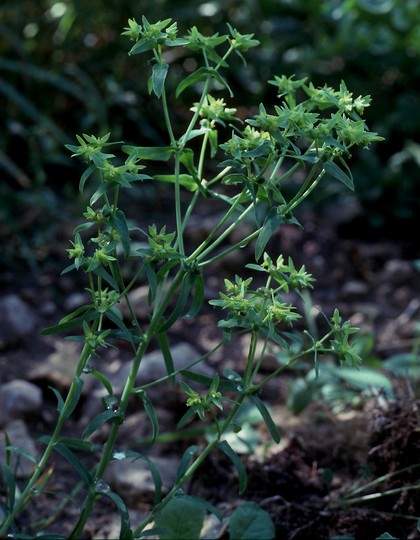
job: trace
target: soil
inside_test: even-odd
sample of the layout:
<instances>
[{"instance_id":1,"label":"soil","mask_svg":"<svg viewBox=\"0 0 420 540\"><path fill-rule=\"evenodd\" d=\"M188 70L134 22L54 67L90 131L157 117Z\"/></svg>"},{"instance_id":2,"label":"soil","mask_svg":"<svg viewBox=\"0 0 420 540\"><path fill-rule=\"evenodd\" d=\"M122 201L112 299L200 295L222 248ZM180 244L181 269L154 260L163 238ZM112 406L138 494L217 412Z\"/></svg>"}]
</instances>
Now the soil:
<instances>
[{"instance_id":1,"label":"soil","mask_svg":"<svg viewBox=\"0 0 420 540\"><path fill-rule=\"evenodd\" d=\"M418 462L420 439L417 381L383 371L380 363L398 354L410 354L415 346L415 334L420 311L420 273L415 268L415 261L420 258L420 247L405 235L391 237L386 231L371 230L367 224L350 217L346 219L342 208L329 208L321 212L305 211L302 215L303 230L289 225L281 227L269 246L270 250L293 258L297 267L303 263L317 280L312 296L313 305L330 315L335 307L367 336L374 336L374 340L364 353L364 359L392 379L394 391L393 398L354 391L348 401L330 403L316 399L299 415L294 415L287 407L289 385L299 374L291 371L267 386L262 396L270 408L283 437L278 445L270 444L269 435L263 424L253 426L260 438L252 453L240 455L248 475L248 490L239 498L236 470L223 454L215 452L197 473L189 487L190 493L204 497L228 515L243 501L255 501L270 514L275 526L277 540L295 540L345 538L372 540L386 533L401 539L420 538L417 523L420 517ZM23 378L56 347L62 338L41 336L38 329L56 323L63 312L66 298L82 288L78 276L71 274L59 277L60 270L67 264L64 241L71 237L72 224L68 224L57 236L56 245L50 245L36 275L29 271L14 272L7 268L3 275L3 290L16 292L38 312L39 328L19 344L0 352L1 383L17 378ZM198 318L177 324L170 335L171 343L188 341L200 351L205 351L218 334L214 309L205 308ZM66 464L57 461L57 469L48 483L48 492L22 520L30 520L38 513L48 515L70 490L77 473ZM83 538L112 538L110 521L115 512L111 503L102 498ZM252 251L241 252L241 260L232 260L223 267L216 267L209 276L210 290L205 293L211 298L224 276L234 276L237 263L245 264L252 260ZM235 340L223 354L211 360L213 366L241 370L244 359L243 345ZM42 415L28 419L31 432L37 435L50 432L55 414L55 406L51 396L46 401ZM75 509L69 504L44 531L67 535L75 519ZM184 412L180 394L163 399L158 408L179 417ZM199 443L200 436L161 447L160 454L181 452L189 445ZM360 500L342 502L353 487L385 476L370 488L359 490ZM70 436L77 425L77 419L67 423L66 436ZM138 501L133 511L141 513L148 501ZM37 380L45 395L49 394L46 380ZM204 214L199 227L205 230L210 216ZM225 527L216 536L224 540L230 538ZM268 359L266 369L268 373L272 366ZM122 351L122 359L130 357Z\"/></svg>"}]
</instances>

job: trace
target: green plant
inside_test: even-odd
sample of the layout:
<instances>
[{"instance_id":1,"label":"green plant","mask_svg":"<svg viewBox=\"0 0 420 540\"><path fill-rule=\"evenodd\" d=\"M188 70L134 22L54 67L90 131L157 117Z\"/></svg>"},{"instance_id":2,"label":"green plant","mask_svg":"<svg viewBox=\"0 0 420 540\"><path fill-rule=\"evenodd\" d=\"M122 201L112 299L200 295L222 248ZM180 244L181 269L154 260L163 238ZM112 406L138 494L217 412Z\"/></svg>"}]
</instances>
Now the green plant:
<instances>
[{"instance_id":1,"label":"green plant","mask_svg":"<svg viewBox=\"0 0 420 540\"><path fill-rule=\"evenodd\" d=\"M285 365L260 378L260 366L268 343L273 342L289 351L294 341L289 330L300 317L297 307L285 301L284 294L312 287L314 280L304 267L296 268L292 260L269 255L267 248L274 231L284 223L299 224L293 212L327 176L354 188L347 160L353 147L364 147L382 138L368 130L360 115L369 104L369 97L353 97L343 81L337 91L326 86L318 88L305 80L276 76L268 82L276 88L279 101L270 112L261 104L257 114L243 122L220 95L223 91L233 96L225 74L231 54L241 57L259 42L229 26L229 34L206 36L193 26L184 38L177 37L177 25L169 19L151 24L144 16L140 25L133 18L123 33L135 42L129 54L151 53L151 75L148 81L149 93L159 99L168 135L167 145L159 147L120 145L123 157L112 154L110 136L77 135L78 145L67 145L71 152L85 161L87 167L80 180L80 191L91 190L85 221L76 227L68 254L72 262L64 271L80 270L86 274L91 302L63 318L58 325L45 329L44 334L73 331L83 347L69 392L64 399L56 389L58 417L54 432L41 440L46 444L27 483L19 489L8 464L3 468L7 488L0 534L20 537L16 519L48 483L47 462L55 450L68 459L82 480L77 489L83 493L80 515L69 538L79 538L95 503L104 496L114 501L121 519L120 539L141 538L152 521L160 538L173 538L166 508L196 509L198 517L208 510L221 514L207 502L184 494L183 487L213 450L219 449L231 459L238 473L240 495L246 491L247 479L245 467L224 436L230 429L241 429L236 422L244 404L250 402L257 408L275 443L280 439L279 431L259 393L269 381L281 374ZM223 335L216 349L228 342L235 333L250 333L250 345L243 372L224 371L211 378L194 373L194 366L214 351L209 351L180 372L189 383L179 380L172 361L169 333L176 320L197 316L204 302L205 268L253 242L256 262L246 265L252 277L224 279L225 290L209 304L228 313L219 323ZM118 448L118 437L131 397L137 397L150 418L153 429L152 449L160 426L147 389L164 382L180 385L186 396L186 411L178 425L179 429L194 418L211 422L212 432L202 444L189 446L180 460L175 485L162 497L160 474L149 455ZM111 459L145 459L155 480L155 503L148 517L132 526L123 496L112 491L103 478ZM151 223L146 231L132 225L119 205L122 191L131 189L135 181L165 183L174 192L174 230ZM289 366L306 356L313 359L317 371L321 354L335 354L343 365L355 367L362 361L352 345L352 335L357 331L335 311L328 320L329 330L323 337L314 337L308 347L289 357ZM191 106L191 117L184 133L178 134L172 120L171 104L165 85L172 72L164 54L171 47L181 47L202 63L178 82L175 97L198 91L198 98ZM86 377L96 377L107 391L103 411L86 424L80 437L69 439L62 436L63 425L76 409ZM91 367L91 358L124 341L132 350L135 359L121 395L117 395L104 373ZM225 210L211 233L195 245L186 245L185 232L200 200L223 206ZM139 367L153 340L160 345L168 376L143 386L135 383ZM146 325L137 320L128 294L141 277L148 282L149 319ZM287 200L282 191L283 182L298 171L304 176L295 193ZM88 437L107 422L111 428L103 448L96 448ZM96 465L90 470L78 456L83 451L90 453L100 451ZM264 515L247 505L245 519L254 514L265 523L266 538L272 538L272 529ZM131 321L125 320L117 304L126 301ZM239 531L244 518L236 514L230 527ZM132 240L136 234L144 238L141 248ZM196 381L208 388L205 392L194 389ZM234 230L240 236L228 244ZM196 523L192 523L195 537L200 531ZM261 339L264 344L261 351L256 348ZM242 225L252 223L252 231ZM156 161L162 168L156 173Z\"/></svg>"}]
</instances>

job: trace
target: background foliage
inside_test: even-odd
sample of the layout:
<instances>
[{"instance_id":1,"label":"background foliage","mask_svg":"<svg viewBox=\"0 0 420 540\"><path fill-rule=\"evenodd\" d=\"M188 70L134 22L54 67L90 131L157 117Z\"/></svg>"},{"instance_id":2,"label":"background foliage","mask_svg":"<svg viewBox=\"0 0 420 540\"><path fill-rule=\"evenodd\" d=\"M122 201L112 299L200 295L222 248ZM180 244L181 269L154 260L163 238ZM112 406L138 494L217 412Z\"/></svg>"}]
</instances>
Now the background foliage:
<instances>
[{"instance_id":1,"label":"background foliage","mask_svg":"<svg viewBox=\"0 0 420 540\"><path fill-rule=\"evenodd\" d=\"M249 55L246 70L239 60L234 68L233 91L251 111L262 101L268 103L276 88L261 84L275 73L310 77L314 84L327 84L337 87L343 78L354 95L371 94L374 105L365 113L369 128L386 138L386 142L354 155L352 166L356 182L355 198L364 212L358 218L364 234L392 234L403 226L408 236L418 224L420 186L419 181L420 147L416 140L420 119L420 96L417 90L420 80L420 13L417 0L236 0L200 2L184 0L181 5L167 0L90 0L38 0L5 1L0 6L0 99L3 126L0 132L0 232L11 240L2 249L2 260L7 262L18 253L22 259L33 265L46 256L45 247L56 234L57 214L65 218L74 204L78 173L63 144L73 142L75 133L102 134L110 130L114 140L122 139L128 143L163 144L159 122L141 83L141 66L127 56L128 43L121 35L129 17L139 20L144 13L150 21L172 17L179 21L180 33L195 24L204 33L225 33L227 21L244 33L254 33L263 45ZM343 198L342 193L325 191L316 204ZM190 58L168 58L171 63L188 68ZM173 105L180 122L184 121L182 101ZM352 233L358 232L354 221Z\"/></svg>"}]
</instances>

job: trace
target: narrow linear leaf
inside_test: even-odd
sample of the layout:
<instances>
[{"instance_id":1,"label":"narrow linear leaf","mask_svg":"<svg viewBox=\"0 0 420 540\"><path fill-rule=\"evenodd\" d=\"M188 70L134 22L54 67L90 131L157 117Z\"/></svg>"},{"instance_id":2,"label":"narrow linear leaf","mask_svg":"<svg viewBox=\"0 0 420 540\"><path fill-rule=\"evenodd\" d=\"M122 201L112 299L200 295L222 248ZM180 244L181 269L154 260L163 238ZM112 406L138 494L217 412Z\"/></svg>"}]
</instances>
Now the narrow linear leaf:
<instances>
[{"instance_id":1,"label":"narrow linear leaf","mask_svg":"<svg viewBox=\"0 0 420 540\"><path fill-rule=\"evenodd\" d=\"M2 467L2 471L5 484L7 488L7 508L10 512L14 507L15 503L16 491L16 484L14 476L12 471L10 467L5 463Z\"/></svg>"},{"instance_id":2,"label":"narrow linear leaf","mask_svg":"<svg viewBox=\"0 0 420 540\"><path fill-rule=\"evenodd\" d=\"M188 174L181 174L177 175L173 174L169 174L165 175L153 175L154 180L167 183L171 183L175 184L178 181L180 185L192 192L196 191L198 188L197 182L194 177Z\"/></svg>"},{"instance_id":3,"label":"narrow linear leaf","mask_svg":"<svg viewBox=\"0 0 420 540\"><path fill-rule=\"evenodd\" d=\"M184 475L188 468L192 458L198 449L198 445L192 445L186 449L184 453L179 466L177 470L177 474L176 475L177 481L181 479Z\"/></svg>"},{"instance_id":4,"label":"narrow linear leaf","mask_svg":"<svg viewBox=\"0 0 420 540\"><path fill-rule=\"evenodd\" d=\"M53 387L49 386L50 389L52 390L56 397L57 401L57 411L58 411L60 415L62 411L64 406L64 401L61 395L57 389Z\"/></svg>"},{"instance_id":5,"label":"narrow linear leaf","mask_svg":"<svg viewBox=\"0 0 420 540\"><path fill-rule=\"evenodd\" d=\"M193 277L191 271L184 274L181 286L181 288L176 305L173 312L171 314L158 330L159 333L166 332L181 316L187 303L190 292L192 288L193 282Z\"/></svg>"},{"instance_id":6,"label":"narrow linear leaf","mask_svg":"<svg viewBox=\"0 0 420 540\"><path fill-rule=\"evenodd\" d=\"M79 193L83 193L84 188L85 184L88 179L96 169L96 165L95 164L91 164L84 172L81 177L79 184Z\"/></svg>"},{"instance_id":7,"label":"narrow linear leaf","mask_svg":"<svg viewBox=\"0 0 420 540\"><path fill-rule=\"evenodd\" d=\"M223 441L219 442L217 446L229 457L235 466L238 473L239 479L239 494L241 495L245 492L247 485L247 476L245 468L242 462L238 456L231 447L227 441L223 440Z\"/></svg>"},{"instance_id":8,"label":"narrow linear leaf","mask_svg":"<svg viewBox=\"0 0 420 540\"><path fill-rule=\"evenodd\" d=\"M122 498L116 493L112 491L108 490L105 490L98 492L102 495L106 496L112 500L117 508L120 519L120 529L119 540L133 540L133 535L131 529L130 519L127 507L124 502Z\"/></svg>"},{"instance_id":9,"label":"narrow linear leaf","mask_svg":"<svg viewBox=\"0 0 420 540\"><path fill-rule=\"evenodd\" d=\"M256 242L255 249L255 259L258 261L262 255L268 242L280 224L284 223L284 218L277 207L273 207L268 213L265 219L263 226Z\"/></svg>"},{"instance_id":10,"label":"narrow linear leaf","mask_svg":"<svg viewBox=\"0 0 420 540\"><path fill-rule=\"evenodd\" d=\"M109 395L113 395L113 390L112 385L108 378L102 373L95 369L91 371L90 370L90 374L100 381L105 388Z\"/></svg>"},{"instance_id":11,"label":"narrow linear leaf","mask_svg":"<svg viewBox=\"0 0 420 540\"><path fill-rule=\"evenodd\" d=\"M341 182L352 191L355 189L352 177L351 178L351 173L347 174L335 163L332 161L326 162L323 166L325 171L333 177Z\"/></svg>"},{"instance_id":12,"label":"narrow linear leaf","mask_svg":"<svg viewBox=\"0 0 420 540\"><path fill-rule=\"evenodd\" d=\"M162 496L162 481L161 476L158 469L152 460L145 455L135 451L126 451L125 454L126 458L134 458L134 460L140 459L144 461L149 469L154 483L155 492L154 497L154 504L156 504L161 500Z\"/></svg>"},{"instance_id":13,"label":"narrow linear leaf","mask_svg":"<svg viewBox=\"0 0 420 540\"><path fill-rule=\"evenodd\" d=\"M186 318L195 317L199 312L203 304L204 298L204 284L202 272L194 275L193 281L194 293L193 301L188 311L183 317Z\"/></svg>"},{"instance_id":14,"label":"narrow linear leaf","mask_svg":"<svg viewBox=\"0 0 420 540\"><path fill-rule=\"evenodd\" d=\"M209 77L215 78L221 85L228 89L231 97L233 97L233 93L229 86L225 80L215 69L211 68L201 67L192 73L183 80L178 86L176 90L176 97L178 98L183 91L190 86L199 82L203 82Z\"/></svg>"},{"instance_id":15,"label":"narrow linear leaf","mask_svg":"<svg viewBox=\"0 0 420 540\"><path fill-rule=\"evenodd\" d=\"M143 147L127 146L123 146L122 149L124 152L130 154L135 151L138 158L143 160L162 161L168 161L175 150L175 148L171 146L161 147Z\"/></svg>"},{"instance_id":16,"label":"narrow linear leaf","mask_svg":"<svg viewBox=\"0 0 420 540\"><path fill-rule=\"evenodd\" d=\"M151 421L152 427L152 437L151 442L154 443L159 433L159 425L157 416L152 402L144 390L140 389L142 390L135 392L138 395L142 402L146 413Z\"/></svg>"},{"instance_id":17,"label":"narrow linear leaf","mask_svg":"<svg viewBox=\"0 0 420 540\"><path fill-rule=\"evenodd\" d=\"M118 413L117 413L112 410L105 410L98 415L90 421L84 430L82 436L83 438L87 438L106 422L111 419L115 419L120 418Z\"/></svg>"},{"instance_id":18,"label":"narrow linear leaf","mask_svg":"<svg viewBox=\"0 0 420 540\"><path fill-rule=\"evenodd\" d=\"M90 474L88 470L72 451L71 452L70 448L61 442L54 445L54 449L65 458L79 475L84 484L88 487L91 485L92 479Z\"/></svg>"},{"instance_id":19,"label":"narrow linear leaf","mask_svg":"<svg viewBox=\"0 0 420 540\"><path fill-rule=\"evenodd\" d=\"M110 221L111 225L115 228L120 238L123 249L124 255L127 259L130 253L130 246L129 229L127 223L126 218L124 214L121 210L117 210L117 212L111 216Z\"/></svg>"},{"instance_id":20,"label":"narrow linear leaf","mask_svg":"<svg viewBox=\"0 0 420 540\"><path fill-rule=\"evenodd\" d=\"M165 365L168 376L171 384L175 384L175 375L174 377L175 368L169 343L167 335L165 331L159 331L156 335L164 360Z\"/></svg>"},{"instance_id":21,"label":"narrow linear leaf","mask_svg":"<svg viewBox=\"0 0 420 540\"><path fill-rule=\"evenodd\" d=\"M64 403L63 411L62 412L65 419L69 418L73 412L79 401L82 391L84 383L83 379L78 378L74 378L73 382L75 389L74 393L71 400L67 403Z\"/></svg>"},{"instance_id":22,"label":"narrow linear leaf","mask_svg":"<svg viewBox=\"0 0 420 540\"><path fill-rule=\"evenodd\" d=\"M16 454L20 455L24 457L36 465L37 463L38 465L38 459L32 454L18 447L12 445L8 445L5 449L5 450L14 454Z\"/></svg>"},{"instance_id":23,"label":"narrow linear leaf","mask_svg":"<svg viewBox=\"0 0 420 540\"><path fill-rule=\"evenodd\" d=\"M84 312L82 316L72 318L67 320L63 319L64 322L59 322L59 324L44 328L41 332L42 335L49 335L63 332L71 329L78 326L81 326L84 321L88 322L92 321L96 316L97 318L97 313L89 306L83 306L83 308L80 308L82 312Z\"/></svg>"},{"instance_id":24,"label":"narrow linear leaf","mask_svg":"<svg viewBox=\"0 0 420 540\"><path fill-rule=\"evenodd\" d=\"M262 417L266 425L269 430L274 442L279 443L281 438L280 433L271 416L266 406L260 398L256 395L250 395L251 399L256 406Z\"/></svg>"},{"instance_id":25,"label":"narrow linear leaf","mask_svg":"<svg viewBox=\"0 0 420 540\"><path fill-rule=\"evenodd\" d=\"M154 64L152 70L152 83L153 91L158 98L160 99L163 91L164 85L169 68L169 64Z\"/></svg>"}]
</instances>

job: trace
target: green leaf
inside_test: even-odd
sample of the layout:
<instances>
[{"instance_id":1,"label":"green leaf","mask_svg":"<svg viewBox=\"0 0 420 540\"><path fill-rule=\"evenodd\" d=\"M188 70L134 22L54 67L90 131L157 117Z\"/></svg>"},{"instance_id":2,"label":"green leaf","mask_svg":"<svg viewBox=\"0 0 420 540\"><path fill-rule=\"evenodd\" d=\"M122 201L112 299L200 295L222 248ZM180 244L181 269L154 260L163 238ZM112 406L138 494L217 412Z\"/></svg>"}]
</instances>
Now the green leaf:
<instances>
[{"instance_id":1,"label":"green leaf","mask_svg":"<svg viewBox=\"0 0 420 540\"><path fill-rule=\"evenodd\" d=\"M177 175L173 174L169 174L165 175L153 175L154 180L162 182L171 183L175 184L178 179L179 184L187 189L192 192L196 191L198 187L197 183L191 175L187 174L181 174Z\"/></svg>"},{"instance_id":2,"label":"green leaf","mask_svg":"<svg viewBox=\"0 0 420 540\"><path fill-rule=\"evenodd\" d=\"M179 295L177 301L177 303L173 311L166 321L162 325L158 330L159 333L165 332L181 317L188 300L189 295L191 291L193 284L194 277L190 271L184 274Z\"/></svg>"},{"instance_id":3,"label":"green leaf","mask_svg":"<svg viewBox=\"0 0 420 540\"><path fill-rule=\"evenodd\" d=\"M38 461L37 457L30 453L18 447L12 445L8 445L5 449L7 451L24 457L36 465L37 463L38 465Z\"/></svg>"},{"instance_id":4,"label":"green leaf","mask_svg":"<svg viewBox=\"0 0 420 540\"><path fill-rule=\"evenodd\" d=\"M394 394L392 382L387 376L374 369L362 367L358 369L332 366L328 367L326 366L323 371L332 372L337 377L343 380L348 384L354 387L364 390L369 390L376 389L384 391L388 398L392 398Z\"/></svg>"},{"instance_id":5,"label":"green leaf","mask_svg":"<svg viewBox=\"0 0 420 540\"><path fill-rule=\"evenodd\" d=\"M7 489L7 510L10 511L14 508L15 503L16 491L16 484L14 476L12 471L8 464L4 464L2 467L2 471L5 484Z\"/></svg>"},{"instance_id":6,"label":"green leaf","mask_svg":"<svg viewBox=\"0 0 420 540\"><path fill-rule=\"evenodd\" d=\"M175 377L174 375L175 369L168 339L167 335L165 331L159 331L156 335L164 360L165 365L167 373L171 384L175 384Z\"/></svg>"},{"instance_id":7,"label":"green leaf","mask_svg":"<svg viewBox=\"0 0 420 540\"><path fill-rule=\"evenodd\" d=\"M140 398L143 404L145 411L149 418L151 422L152 426L152 444L154 443L158 435L159 431L159 425L157 416L152 402L146 393L143 389L134 389L134 393Z\"/></svg>"},{"instance_id":8,"label":"green leaf","mask_svg":"<svg viewBox=\"0 0 420 540\"><path fill-rule=\"evenodd\" d=\"M127 146L123 146L122 149L125 153L132 154L132 152L136 152L138 158L143 160L160 161L168 161L175 150L175 148L171 146L161 147L143 147Z\"/></svg>"},{"instance_id":9,"label":"green leaf","mask_svg":"<svg viewBox=\"0 0 420 540\"><path fill-rule=\"evenodd\" d=\"M97 312L90 306L83 306L75 312L64 318L60 321L58 325L54 325L43 329L41 332L42 335L49 335L58 333L63 332L78 326L82 326L82 322L89 322L97 317ZM77 313L82 313L81 317L73 316Z\"/></svg>"},{"instance_id":10,"label":"green leaf","mask_svg":"<svg viewBox=\"0 0 420 540\"><path fill-rule=\"evenodd\" d=\"M341 182L352 191L355 189L352 177L350 171L348 170L349 175L345 173L337 164L332 161L324 163L323 167L326 172ZM343 165L346 164L342 161Z\"/></svg>"},{"instance_id":11,"label":"green leaf","mask_svg":"<svg viewBox=\"0 0 420 540\"><path fill-rule=\"evenodd\" d=\"M79 475L85 486L89 487L92 482L92 478L89 471L70 449L70 448L61 441L54 445L54 449L66 459L70 463L73 468Z\"/></svg>"},{"instance_id":12,"label":"green leaf","mask_svg":"<svg viewBox=\"0 0 420 540\"><path fill-rule=\"evenodd\" d=\"M83 438L87 438L106 422L111 419L120 419L120 415L113 410L105 410L98 415L90 421L84 430L82 436Z\"/></svg>"},{"instance_id":13,"label":"green leaf","mask_svg":"<svg viewBox=\"0 0 420 540\"><path fill-rule=\"evenodd\" d=\"M96 169L96 165L95 164L91 164L84 172L81 177L79 184L79 189L80 193L82 193L84 189L85 184L87 180L92 174Z\"/></svg>"},{"instance_id":14,"label":"green leaf","mask_svg":"<svg viewBox=\"0 0 420 540\"><path fill-rule=\"evenodd\" d=\"M274 442L279 443L281 438L280 433L271 416L266 406L260 398L256 395L251 394L250 397L252 401L256 406L269 430Z\"/></svg>"},{"instance_id":15,"label":"green leaf","mask_svg":"<svg viewBox=\"0 0 420 540\"><path fill-rule=\"evenodd\" d=\"M182 539L195 540L199 539L201 530L204 522L205 512L203 505L198 503L193 499L189 497L181 497L173 499L164 507L156 521L156 525L164 530L160 535L160 540L178 540Z\"/></svg>"},{"instance_id":16,"label":"green leaf","mask_svg":"<svg viewBox=\"0 0 420 540\"><path fill-rule=\"evenodd\" d=\"M255 503L251 502L247 502L236 509L232 515L229 522L229 529L230 540L271 540L275 538L275 528L272 520L269 514L263 510Z\"/></svg>"},{"instance_id":17,"label":"green leaf","mask_svg":"<svg viewBox=\"0 0 420 540\"><path fill-rule=\"evenodd\" d=\"M235 466L238 473L239 479L239 494L242 495L246 489L247 485L247 477L245 468L241 460L228 443L228 442L224 440L219 442L217 446L229 457Z\"/></svg>"},{"instance_id":18,"label":"green leaf","mask_svg":"<svg viewBox=\"0 0 420 540\"><path fill-rule=\"evenodd\" d=\"M89 374L93 376L102 383L102 384L110 395L114 394L113 393L113 390L111 382L108 379L104 374L95 369L89 372Z\"/></svg>"},{"instance_id":19,"label":"green leaf","mask_svg":"<svg viewBox=\"0 0 420 540\"><path fill-rule=\"evenodd\" d=\"M233 97L233 93L227 83L215 69L211 68L201 67L185 78L178 86L176 90L176 97L178 98L181 93L188 87L199 82L205 81L208 77L212 77L216 79L221 85L227 88L229 92L231 97Z\"/></svg>"},{"instance_id":20,"label":"green leaf","mask_svg":"<svg viewBox=\"0 0 420 540\"><path fill-rule=\"evenodd\" d=\"M192 458L198 449L198 445L192 445L186 449L184 453L179 466L178 467L176 477L178 482L184 475L188 468Z\"/></svg>"},{"instance_id":21,"label":"green leaf","mask_svg":"<svg viewBox=\"0 0 420 540\"><path fill-rule=\"evenodd\" d=\"M125 216L121 210L117 210L117 212L111 216L110 220L110 224L114 227L118 234L120 238L122 244L125 257L128 257L130 253L130 244L129 231Z\"/></svg>"},{"instance_id":22,"label":"green leaf","mask_svg":"<svg viewBox=\"0 0 420 540\"><path fill-rule=\"evenodd\" d=\"M120 519L120 531L119 540L133 540L133 535L131 529L130 519L128 510L122 498L116 493L108 489L98 490L99 494L106 496L112 500L117 508Z\"/></svg>"},{"instance_id":23,"label":"green leaf","mask_svg":"<svg viewBox=\"0 0 420 540\"><path fill-rule=\"evenodd\" d=\"M194 274L193 288L194 286L194 297L191 306L188 311L183 317L186 318L195 317L199 312L203 304L204 296L204 285L203 276L201 272Z\"/></svg>"},{"instance_id":24,"label":"green leaf","mask_svg":"<svg viewBox=\"0 0 420 540\"><path fill-rule=\"evenodd\" d=\"M73 385L75 389L73 396L69 402L64 403L63 411L64 419L68 419L70 417L78 403L81 395L84 383L85 382L81 379L77 377L73 379Z\"/></svg>"},{"instance_id":25,"label":"green leaf","mask_svg":"<svg viewBox=\"0 0 420 540\"><path fill-rule=\"evenodd\" d=\"M61 414L62 411L64 406L64 401L61 395L58 390L53 387L49 386L50 389L52 390L56 397L57 401L57 409L60 414Z\"/></svg>"},{"instance_id":26,"label":"green leaf","mask_svg":"<svg viewBox=\"0 0 420 540\"><path fill-rule=\"evenodd\" d=\"M255 259L258 261L263 253L268 242L280 224L284 223L284 217L278 208L279 207L273 207L268 213L266 217L260 233L256 242L255 249Z\"/></svg>"},{"instance_id":27,"label":"green leaf","mask_svg":"<svg viewBox=\"0 0 420 540\"><path fill-rule=\"evenodd\" d=\"M159 98L161 97L164 85L169 68L169 64L154 64L152 70L152 85L154 93Z\"/></svg>"}]
</instances>

